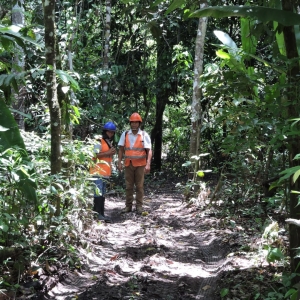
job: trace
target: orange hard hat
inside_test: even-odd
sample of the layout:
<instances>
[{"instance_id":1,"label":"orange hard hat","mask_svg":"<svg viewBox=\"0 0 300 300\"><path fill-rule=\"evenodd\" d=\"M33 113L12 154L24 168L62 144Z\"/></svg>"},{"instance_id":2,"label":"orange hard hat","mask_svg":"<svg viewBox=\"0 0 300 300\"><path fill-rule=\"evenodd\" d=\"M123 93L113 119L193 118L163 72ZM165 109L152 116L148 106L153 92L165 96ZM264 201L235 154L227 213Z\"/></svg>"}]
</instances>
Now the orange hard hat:
<instances>
[{"instance_id":1,"label":"orange hard hat","mask_svg":"<svg viewBox=\"0 0 300 300\"><path fill-rule=\"evenodd\" d=\"M137 113L136 112L134 113L130 116L129 121L132 122L137 121L142 122L142 120L141 116Z\"/></svg>"}]
</instances>

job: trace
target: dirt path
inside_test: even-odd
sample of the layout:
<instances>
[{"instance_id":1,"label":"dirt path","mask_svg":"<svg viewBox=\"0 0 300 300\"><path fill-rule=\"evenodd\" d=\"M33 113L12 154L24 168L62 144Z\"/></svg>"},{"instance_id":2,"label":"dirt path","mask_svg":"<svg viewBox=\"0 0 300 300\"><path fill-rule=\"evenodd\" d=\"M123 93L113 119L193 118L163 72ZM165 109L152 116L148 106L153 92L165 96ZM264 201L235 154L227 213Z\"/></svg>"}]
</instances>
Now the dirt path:
<instances>
[{"instance_id":1,"label":"dirt path","mask_svg":"<svg viewBox=\"0 0 300 300\"><path fill-rule=\"evenodd\" d=\"M95 223L86 231L86 248L81 250L82 260L84 266L80 272L68 275L63 282L56 285L45 299L69 300L74 299L82 300L87 299L151 299L156 300L195 299L216 300L221 298L218 287L222 272L234 268L234 262L226 256L232 251L231 246L235 244L236 233L222 227L217 218L207 212L192 206L188 207L175 187L175 183L152 182L146 190L144 210L150 213L146 216L139 216L134 212L124 215L119 212L124 206L125 199L111 193L107 199L105 212L112 217L113 224Z\"/></svg>"}]
</instances>

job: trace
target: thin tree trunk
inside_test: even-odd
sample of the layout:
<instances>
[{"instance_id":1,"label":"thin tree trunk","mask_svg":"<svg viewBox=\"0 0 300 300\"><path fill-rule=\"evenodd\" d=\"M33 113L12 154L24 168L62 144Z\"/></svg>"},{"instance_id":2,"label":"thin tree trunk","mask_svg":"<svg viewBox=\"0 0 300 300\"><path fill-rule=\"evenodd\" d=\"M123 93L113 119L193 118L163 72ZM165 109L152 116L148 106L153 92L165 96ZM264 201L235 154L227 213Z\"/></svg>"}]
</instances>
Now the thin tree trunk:
<instances>
[{"instance_id":1,"label":"thin tree trunk","mask_svg":"<svg viewBox=\"0 0 300 300\"><path fill-rule=\"evenodd\" d=\"M13 92L14 97L13 106L14 109L22 113L14 113L14 117L18 125L19 129L25 129L24 115L21 114L25 111L24 105L25 101L26 90L23 84L19 83L18 86L19 90L18 93ZM12 24L21 27L23 27L25 23L24 10L24 0L20 0L12 7ZM24 71L25 61L24 57L25 57L22 47L16 44L14 54L14 69L12 72L16 73Z\"/></svg>"},{"instance_id":2,"label":"thin tree trunk","mask_svg":"<svg viewBox=\"0 0 300 300\"><path fill-rule=\"evenodd\" d=\"M50 159L51 165L51 174L58 174L61 170L61 111L57 96L56 81L56 50L55 46L56 42L55 27L55 0L48 0L43 2L44 11L45 29L45 40L46 72L47 100L48 105L50 113L51 141L51 155Z\"/></svg>"},{"instance_id":3,"label":"thin tree trunk","mask_svg":"<svg viewBox=\"0 0 300 300\"><path fill-rule=\"evenodd\" d=\"M199 20L196 41L195 52L194 75L193 92L191 110L191 128L190 151L190 155L191 157L199 154L199 148L201 136L202 116L201 99L202 95L200 85L200 77L203 71L203 62L204 50L205 38L207 26L207 18L200 18ZM200 8L204 8L207 7L207 3L205 2L200 5ZM199 166L199 162L200 161L196 160L195 171Z\"/></svg>"},{"instance_id":4,"label":"thin tree trunk","mask_svg":"<svg viewBox=\"0 0 300 300\"><path fill-rule=\"evenodd\" d=\"M106 13L105 32L105 41L104 46L103 63L103 67L106 77L106 78L103 83L103 103L105 103L107 99L109 80L108 82L109 68L109 55L110 37L111 17L111 0L106 0Z\"/></svg>"},{"instance_id":5,"label":"thin tree trunk","mask_svg":"<svg viewBox=\"0 0 300 300\"><path fill-rule=\"evenodd\" d=\"M289 103L288 110L288 118L298 118L298 109L300 104L299 83L299 74L300 72L298 58L298 54L295 34L293 26L283 27L283 32L287 56L289 60L294 60L294 63L290 65L290 69L288 71L288 79L289 83L288 88L288 99ZM296 269L300 261L299 255L297 255L300 244L300 228L294 224L289 224L289 228L291 267L292 273L296 273ZM289 143L289 163L291 167L299 165L298 160L294 160L295 155L299 153L300 149L300 137L295 135ZM290 193L290 218L300 220L300 207L298 204L298 195L294 193ZM294 1L288 0L282 0L282 10L293 11ZM300 183L299 178L294 184L292 181L292 176L290 179L290 191L293 190L300 191ZM298 283L299 279L298 275L294 281Z\"/></svg>"},{"instance_id":6,"label":"thin tree trunk","mask_svg":"<svg viewBox=\"0 0 300 300\"><path fill-rule=\"evenodd\" d=\"M170 95L171 93L171 89L165 87L165 78L170 78L172 71L172 46L165 42L170 40L169 37L171 33L169 31L166 37L161 36L157 38L157 68L156 72L157 76L156 83L156 108L155 123L154 127L151 132L151 140L154 145L153 162L153 169L161 170L162 143L163 129L163 114Z\"/></svg>"}]
</instances>

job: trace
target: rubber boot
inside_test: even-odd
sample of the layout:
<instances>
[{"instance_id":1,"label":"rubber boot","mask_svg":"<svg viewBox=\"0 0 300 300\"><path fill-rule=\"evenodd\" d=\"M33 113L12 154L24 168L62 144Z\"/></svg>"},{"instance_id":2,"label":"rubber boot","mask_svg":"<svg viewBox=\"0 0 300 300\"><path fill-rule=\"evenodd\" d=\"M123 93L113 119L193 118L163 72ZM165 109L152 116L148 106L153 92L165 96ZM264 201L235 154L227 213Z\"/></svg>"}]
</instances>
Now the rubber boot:
<instances>
[{"instance_id":1,"label":"rubber boot","mask_svg":"<svg viewBox=\"0 0 300 300\"><path fill-rule=\"evenodd\" d=\"M93 209L93 211L97 212L98 213L99 213L100 207L100 196L96 197L97 196L94 196Z\"/></svg>"},{"instance_id":2,"label":"rubber boot","mask_svg":"<svg viewBox=\"0 0 300 300\"><path fill-rule=\"evenodd\" d=\"M109 217L105 216L104 211L105 197L101 196L99 200L99 209L98 214L99 212L98 219L98 220L102 220L108 223L112 222L111 221L111 219Z\"/></svg>"}]
</instances>

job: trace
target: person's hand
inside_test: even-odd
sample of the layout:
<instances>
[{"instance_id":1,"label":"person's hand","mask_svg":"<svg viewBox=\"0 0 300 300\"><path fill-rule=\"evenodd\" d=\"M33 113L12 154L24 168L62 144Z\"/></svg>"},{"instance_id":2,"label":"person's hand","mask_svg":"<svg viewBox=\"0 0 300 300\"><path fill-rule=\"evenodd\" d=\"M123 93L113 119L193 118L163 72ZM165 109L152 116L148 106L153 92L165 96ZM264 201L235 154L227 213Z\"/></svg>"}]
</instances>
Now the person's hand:
<instances>
[{"instance_id":1,"label":"person's hand","mask_svg":"<svg viewBox=\"0 0 300 300\"><path fill-rule=\"evenodd\" d=\"M109 151L110 151L110 155L114 155L116 152L116 151L115 147L111 147Z\"/></svg>"},{"instance_id":2,"label":"person's hand","mask_svg":"<svg viewBox=\"0 0 300 300\"><path fill-rule=\"evenodd\" d=\"M150 165L147 164L145 167L144 172L145 174L149 174L150 172Z\"/></svg>"},{"instance_id":3,"label":"person's hand","mask_svg":"<svg viewBox=\"0 0 300 300\"><path fill-rule=\"evenodd\" d=\"M122 167L122 162L118 162L118 166L117 167L120 173L121 171L122 173L123 165Z\"/></svg>"}]
</instances>

